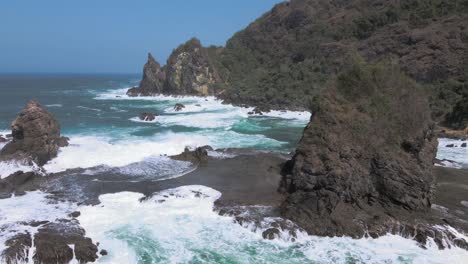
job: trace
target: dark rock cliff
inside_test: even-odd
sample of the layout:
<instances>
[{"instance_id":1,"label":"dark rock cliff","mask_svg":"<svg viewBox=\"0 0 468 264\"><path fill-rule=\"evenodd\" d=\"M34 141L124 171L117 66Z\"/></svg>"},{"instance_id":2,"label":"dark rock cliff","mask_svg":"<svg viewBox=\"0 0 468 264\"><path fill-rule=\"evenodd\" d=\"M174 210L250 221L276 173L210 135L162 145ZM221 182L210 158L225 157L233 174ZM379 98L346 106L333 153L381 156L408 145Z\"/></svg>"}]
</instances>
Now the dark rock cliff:
<instances>
[{"instance_id":1,"label":"dark rock cliff","mask_svg":"<svg viewBox=\"0 0 468 264\"><path fill-rule=\"evenodd\" d=\"M467 121L461 121L468 113L466 109L468 89L466 74L468 67L468 3L463 0L446 1L438 0L378 1L370 0L292 0L277 5L243 30L235 34L227 43L225 48L202 48L198 40L192 40L175 50L168 61L164 94L215 94L229 103L254 106L264 109L282 109L305 110L310 109L311 99L318 94L326 82L340 72L345 64L346 54L356 52L371 64L388 58L399 64L402 71L426 87L430 98L433 117L438 121L446 120L445 125L454 128L466 126ZM160 85L154 85L154 90L160 91Z\"/></svg>"},{"instance_id":2,"label":"dark rock cliff","mask_svg":"<svg viewBox=\"0 0 468 264\"><path fill-rule=\"evenodd\" d=\"M282 187L290 194L283 206L283 215L297 222L312 234L323 235L348 235L359 238L364 235L365 230L379 230L385 233L387 223L403 220L408 212L425 212L430 209L434 186L434 178L432 171L437 145L437 138L433 130L434 125L431 119L428 101L423 89L400 72L398 66L383 64L370 66L362 62L356 62L351 68L338 76L337 80L331 81L321 97L315 114L305 130L294 157L285 168L285 175Z\"/></svg>"},{"instance_id":3,"label":"dark rock cliff","mask_svg":"<svg viewBox=\"0 0 468 264\"><path fill-rule=\"evenodd\" d=\"M0 152L0 160L6 160L13 159L17 160L32 161L41 166L53 158L57 156L58 149L68 145L67 139L60 136L60 126L53 116L37 102L33 100L31 100L12 123L12 132L13 140L6 145Z\"/></svg>"},{"instance_id":4,"label":"dark rock cliff","mask_svg":"<svg viewBox=\"0 0 468 264\"><path fill-rule=\"evenodd\" d=\"M133 88L126 93L130 96L153 96L162 93L163 91L165 79L165 73L158 62L154 58L149 52L148 57L148 62L144 65L142 82L141 80L138 88Z\"/></svg>"}]
</instances>

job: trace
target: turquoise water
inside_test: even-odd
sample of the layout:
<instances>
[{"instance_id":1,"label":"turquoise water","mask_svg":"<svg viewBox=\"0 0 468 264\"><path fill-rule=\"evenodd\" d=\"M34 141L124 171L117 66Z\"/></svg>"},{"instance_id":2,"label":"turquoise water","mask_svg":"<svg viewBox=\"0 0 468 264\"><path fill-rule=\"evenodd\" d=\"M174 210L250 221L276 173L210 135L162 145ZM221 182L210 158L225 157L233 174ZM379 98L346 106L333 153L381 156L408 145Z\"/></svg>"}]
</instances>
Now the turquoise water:
<instances>
[{"instance_id":1,"label":"turquoise water","mask_svg":"<svg viewBox=\"0 0 468 264\"><path fill-rule=\"evenodd\" d=\"M29 100L35 98L55 116L61 125L63 135L71 138L72 148L65 149L48 167L53 172L71 167L86 167L99 165L103 159L103 165L121 166L140 161L153 155L168 155L180 153L187 146L211 145L216 148L250 148L283 152L292 152L300 138L301 132L310 117L308 113L278 113L267 116L248 116L248 110L223 104L213 98L186 97L182 98L165 97L151 98L129 98L124 94L127 88L138 84L139 75L0 75L0 82L0 131L7 133L10 123ZM137 117L141 112L151 112L159 115L154 122L140 122ZM172 110L176 103L182 103L187 106L182 112L176 112ZM86 155L90 158L82 163L77 162L79 155ZM156 144L152 152L147 150L151 144ZM120 155L123 159L115 160L114 155ZM137 153L135 157L130 157L130 152Z\"/></svg>"},{"instance_id":2,"label":"turquoise water","mask_svg":"<svg viewBox=\"0 0 468 264\"><path fill-rule=\"evenodd\" d=\"M116 174L135 175L134 180L161 179L180 174L190 168L183 162L175 162L160 156L178 154L187 146L211 145L216 148L237 147L283 152L289 152L294 149L310 117L309 113L273 112L263 116L248 116L249 109L225 105L213 98L183 97L127 98L124 93L127 88L138 84L140 75L0 75L0 134L8 133L9 125L30 98L38 99L60 122L63 135L70 137L71 145L61 150L57 158L45 165L47 172L57 172L76 167L104 169ZM109 251L109 255L99 259L98 263L325 263L461 263L468 258L466 251L457 249L439 251L435 244L429 245L429 250L420 249L414 241L391 235L375 239L326 238L310 236L300 231L294 242L286 232L273 241L262 239L262 232L268 225L268 218L261 229L237 225L232 218L218 215L213 209L213 203L222 194L215 190L202 186L185 186L158 194L151 199L141 202L142 194L127 192L102 195L100 206L81 206L70 204L54 205L47 203L47 195L39 192L33 192L21 197L0 200L0 226L27 219L42 219L47 211L47 220L65 216L76 209L81 212L79 220L89 236ZM142 122L136 117L142 112L151 112L159 115L154 122ZM18 167L0 163L0 176L8 175ZM186 107L182 112L175 112L172 107L177 103L183 103ZM204 193L201 197L194 196L194 193ZM168 200L159 204L160 199Z\"/></svg>"}]
</instances>

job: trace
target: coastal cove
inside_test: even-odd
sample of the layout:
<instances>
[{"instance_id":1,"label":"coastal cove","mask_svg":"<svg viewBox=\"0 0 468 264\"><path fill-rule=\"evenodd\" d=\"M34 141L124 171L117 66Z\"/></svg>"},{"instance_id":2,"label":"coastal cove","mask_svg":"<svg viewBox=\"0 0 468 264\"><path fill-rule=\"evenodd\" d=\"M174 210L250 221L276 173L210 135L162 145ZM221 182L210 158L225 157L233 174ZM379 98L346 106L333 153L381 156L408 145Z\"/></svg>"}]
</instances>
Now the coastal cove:
<instances>
[{"instance_id":1,"label":"coastal cove","mask_svg":"<svg viewBox=\"0 0 468 264\"><path fill-rule=\"evenodd\" d=\"M289 153L297 143L311 114L295 112L270 112L261 116L248 114L251 110L222 104L213 98L181 97L130 98L125 95L125 89L135 81L133 76L119 77L100 76L98 84L89 84L89 77L80 77L77 86L62 84L56 89L44 88L40 95L61 95L52 101L40 97L62 125L62 135L70 137L70 146L61 149L57 157L43 167L53 175L43 176L47 181L38 183L42 191L29 192L26 185L26 194L2 200L2 225L9 227L2 232L4 238L25 230L34 234L37 229L19 224L15 221L52 221L62 218L67 219L72 212L79 211L78 219L87 236L100 243L99 250L105 249L108 255L98 258L97 263L148 263L161 262L176 263L193 261L203 263L232 262L236 263L257 262L293 263L380 262L418 262L437 263L449 259L454 263L468 256L465 250L457 248L439 250L435 242L430 242L424 250L414 241L390 234L377 239L329 238L310 236L291 222L284 222L275 209L284 198L276 191L281 178L279 166L291 157ZM187 146L195 147L209 144L220 151L208 151L208 162L195 166L185 161L172 160L164 156L178 154ZM441 198L441 205L448 210L466 210L451 198ZM158 112L155 122L138 122L138 112ZM440 148L452 158L461 160L466 157L441 144ZM11 94L8 101L17 109L22 107L22 97ZM286 228L268 241L268 230L278 225ZM13 208L24 208L29 214L11 217ZM179 113L173 110L174 103L184 103L187 109ZM445 180L444 186L460 182L458 178ZM41 82L35 79L35 87L41 87ZM28 168L12 167L11 171ZM9 133L6 126L1 134ZM45 219L41 212L49 212ZM383 246L390 249L381 252ZM230 247L237 243L239 247Z\"/></svg>"},{"instance_id":2,"label":"coastal cove","mask_svg":"<svg viewBox=\"0 0 468 264\"><path fill-rule=\"evenodd\" d=\"M291 264L427 264L468 264L468 0L419 0L397 1L351 0L290 0L178 3L160 1L104 3L86 0L75 3L6 4L0 19L6 27L6 41L1 43L0 80L0 264L75 264L96 263L119 264ZM241 7L247 3L254 14L269 5L271 9L254 19ZM64 73L71 69L81 69L82 73ZM101 72L141 72L105 74ZM137 55L141 64L134 68ZM26 58L33 53L37 59Z\"/></svg>"}]
</instances>

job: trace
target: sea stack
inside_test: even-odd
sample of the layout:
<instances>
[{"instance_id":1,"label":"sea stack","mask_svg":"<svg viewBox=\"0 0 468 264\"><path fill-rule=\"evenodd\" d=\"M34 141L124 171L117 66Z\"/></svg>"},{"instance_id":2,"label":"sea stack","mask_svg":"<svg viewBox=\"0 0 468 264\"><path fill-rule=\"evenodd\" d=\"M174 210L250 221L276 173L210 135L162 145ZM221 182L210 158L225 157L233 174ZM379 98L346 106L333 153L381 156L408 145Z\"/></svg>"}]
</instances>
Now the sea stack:
<instances>
[{"instance_id":1,"label":"sea stack","mask_svg":"<svg viewBox=\"0 0 468 264\"><path fill-rule=\"evenodd\" d=\"M220 77L209 55L210 51L217 48L207 48L203 47L198 39L192 38L173 51L164 67L161 67L151 54L148 54L148 60L144 67L143 74L143 78L138 87L133 87L127 91L127 95L132 96L152 96L160 94L171 95L197 95L201 96L214 95L215 93L213 85L222 82Z\"/></svg>"},{"instance_id":2,"label":"sea stack","mask_svg":"<svg viewBox=\"0 0 468 264\"><path fill-rule=\"evenodd\" d=\"M337 79L329 82L315 108L312 119L305 129L295 155L285 166L282 188L288 193L288 197L282 208L283 216L296 222L312 234L326 236L351 236L357 238L367 234L376 237L409 224L416 227L419 223L415 219L418 213L424 214L430 209L434 188L433 161L436 155L437 143L427 97L420 86L400 72L397 66L387 63L372 65L359 61L339 75Z\"/></svg>"},{"instance_id":3,"label":"sea stack","mask_svg":"<svg viewBox=\"0 0 468 264\"><path fill-rule=\"evenodd\" d=\"M0 160L18 160L37 163L37 165L42 166L57 155L59 147L68 146L68 139L60 136L60 126L51 113L46 110L35 100L32 100L27 103L26 107L22 110L13 122L11 126L13 139L0 151Z\"/></svg>"}]
</instances>

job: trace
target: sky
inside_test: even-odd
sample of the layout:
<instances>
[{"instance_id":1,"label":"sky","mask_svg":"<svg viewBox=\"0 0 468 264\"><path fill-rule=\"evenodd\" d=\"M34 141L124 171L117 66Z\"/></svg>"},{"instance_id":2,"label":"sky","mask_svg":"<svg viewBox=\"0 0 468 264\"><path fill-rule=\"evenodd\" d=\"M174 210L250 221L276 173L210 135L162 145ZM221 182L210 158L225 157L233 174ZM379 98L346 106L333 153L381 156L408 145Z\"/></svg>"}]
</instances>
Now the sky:
<instances>
[{"instance_id":1,"label":"sky","mask_svg":"<svg viewBox=\"0 0 468 264\"><path fill-rule=\"evenodd\" d=\"M163 65L172 50L192 37L198 37L204 45L223 45L236 32L242 29L282 0L125 0L77 0L73 1L55 0L0 0L0 73L59 73L140 73L149 51Z\"/></svg>"}]
</instances>

